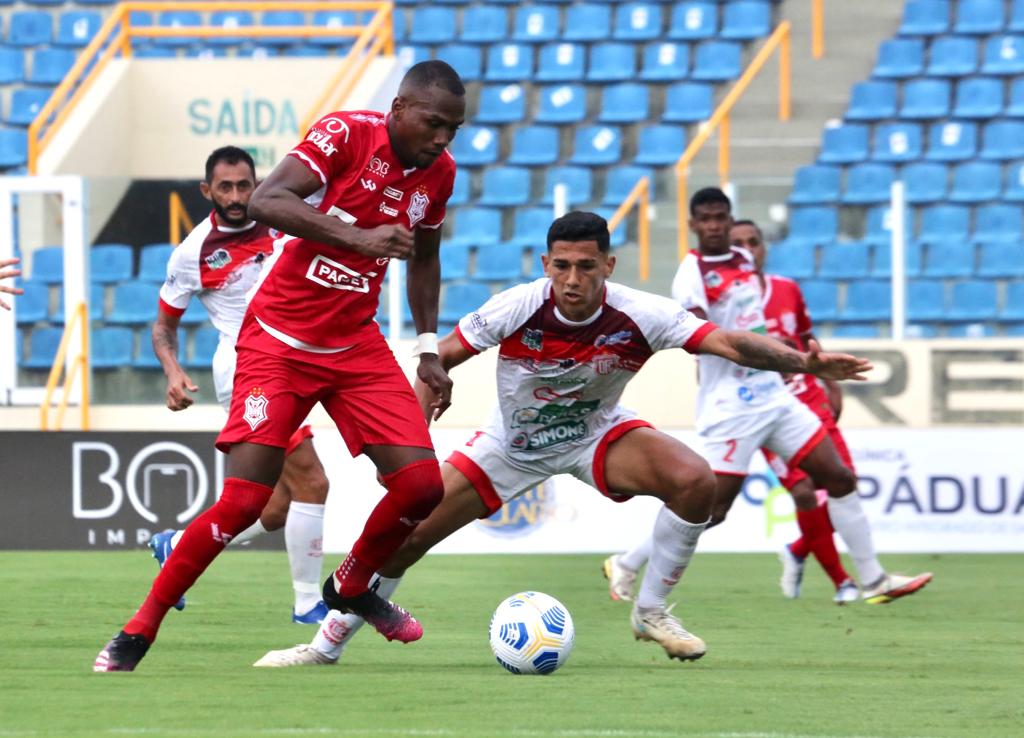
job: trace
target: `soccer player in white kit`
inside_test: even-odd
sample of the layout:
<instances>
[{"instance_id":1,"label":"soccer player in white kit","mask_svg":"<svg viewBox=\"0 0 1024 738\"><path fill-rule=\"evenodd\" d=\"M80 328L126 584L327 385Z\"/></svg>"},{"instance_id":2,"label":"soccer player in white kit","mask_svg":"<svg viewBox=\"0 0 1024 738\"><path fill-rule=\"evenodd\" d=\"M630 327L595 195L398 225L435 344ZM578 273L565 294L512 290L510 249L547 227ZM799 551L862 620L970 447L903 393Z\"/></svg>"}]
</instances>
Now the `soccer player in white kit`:
<instances>
[{"instance_id":1,"label":"soccer player in white kit","mask_svg":"<svg viewBox=\"0 0 1024 738\"><path fill-rule=\"evenodd\" d=\"M260 276L265 259L273 252L271 229L248 218L246 206L257 184L252 156L241 149L230 145L216 150L207 158L205 180L199 184L203 195L210 200L214 210L174 249L168 263L166 280L160 290L158 317L152 332L153 347L167 377L166 403L171 410L180 411L194 403L190 395L199 389L178 362L178 324L191 299L196 296L207 310L220 338L213 360L213 378L218 402L227 410L231 400L235 365L235 342L247 305L246 295ZM292 436L282 476L258 521L231 540L233 546L284 526L294 591L293 622L320 623L327 611L320 594L324 506L329 483L312 443L312 432L307 424ZM173 530L156 534L149 544L161 567L182 533ZM175 607L184 608L184 596Z\"/></svg>"},{"instance_id":2,"label":"soccer player in white kit","mask_svg":"<svg viewBox=\"0 0 1024 738\"><path fill-rule=\"evenodd\" d=\"M826 428L815 414L789 392L779 372L743 367L724 356L700 356L696 427L704 443L704 451L718 481L710 525L721 523L742 487L753 455L764 446L793 466L800 466L828 496L828 512L834 527L846 543L859 575L862 597L869 603L885 603L920 590L933 578L930 572L912 577L887 573L876 557L870 525L857 494L857 477L840 459ZM718 188L706 188L695 193L690 202L690 227L698 239L698 251L688 253L679 267L672 285L672 297L686 309L725 328L766 334L762 289L751 253L731 245L728 235L733 222L730 199ZM623 555L612 557L604 563L613 599L627 599L629 581L643 563L652 542L647 541ZM810 341L811 351L818 350L816 341Z\"/></svg>"},{"instance_id":3,"label":"soccer player in white kit","mask_svg":"<svg viewBox=\"0 0 1024 738\"><path fill-rule=\"evenodd\" d=\"M547 277L500 293L460 321L455 331L440 342L440 358L446 371L488 348L498 346L497 384L499 404L490 421L443 464L444 499L380 571L379 593L389 598L405 570L443 539L555 474L571 474L618 503L637 495L652 495L664 501L653 526L651 560L630 620L635 638L658 642L671 658L698 659L705 654L705 644L668 611L665 600L686 569L711 510L715 481L707 462L683 443L657 430L618 403L625 386L657 350L678 348L783 371L806 371L836 379L858 378L871 365L850 355L799 353L772 339L742 331L725 331L683 309L671 300L606 281L614 269L606 220L592 213L572 212L556 220L547 234L548 252L543 258ZM268 653L254 665L271 667L333 663L361 623L355 616L331 612L312 644ZM448 407L419 382L416 388L427 417L437 418Z\"/></svg>"}]
</instances>

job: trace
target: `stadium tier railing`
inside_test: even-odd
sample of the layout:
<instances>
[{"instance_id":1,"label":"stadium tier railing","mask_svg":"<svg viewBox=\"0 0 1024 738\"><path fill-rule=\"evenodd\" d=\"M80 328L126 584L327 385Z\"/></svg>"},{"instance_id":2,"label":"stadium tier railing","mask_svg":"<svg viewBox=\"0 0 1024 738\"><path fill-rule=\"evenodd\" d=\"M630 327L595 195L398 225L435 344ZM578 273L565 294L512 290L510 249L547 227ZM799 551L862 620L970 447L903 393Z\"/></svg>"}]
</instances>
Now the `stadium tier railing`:
<instances>
[{"instance_id":1,"label":"stadium tier railing","mask_svg":"<svg viewBox=\"0 0 1024 738\"><path fill-rule=\"evenodd\" d=\"M812 47L812 55L815 60L823 58L825 51L824 26L824 0L812 0L811 5Z\"/></svg>"},{"instance_id":2,"label":"stadium tier railing","mask_svg":"<svg viewBox=\"0 0 1024 738\"><path fill-rule=\"evenodd\" d=\"M71 69L29 126L28 139L28 172L36 175L40 156L77 104L113 58L132 56L132 39L241 37L257 39L263 37L355 37L355 41L330 83L304 120L305 128L331 105L339 105L351 91L373 59L380 54L393 54L392 3L319 0L314 2L271 0L249 2L245 0L210 2L124 2L117 5L92 40L79 55ZM373 11L373 15L365 25L338 26L245 26L227 27L207 25L197 26L144 26L132 24L131 12L163 12L176 10L203 11L256 11L281 10L304 11Z\"/></svg>"},{"instance_id":3,"label":"stadium tier railing","mask_svg":"<svg viewBox=\"0 0 1024 738\"><path fill-rule=\"evenodd\" d=\"M62 394L58 406L53 428L50 427L49 416L53 397L64 366L69 340L79 322L86 327L88 312L86 303L82 302L75 309L72 320L68 322L61 339L47 382L43 401L40 407L40 429L44 431L61 429L74 382L77 374L81 371L81 430L85 431L89 429L89 331L84 329L79 332L81 339L81 351L72 363L65 377Z\"/></svg>"},{"instance_id":4,"label":"stadium tier railing","mask_svg":"<svg viewBox=\"0 0 1024 738\"><path fill-rule=\"evenodd\" d=\"M168 203L169 213L169 243L177 246L183 239L183 233L190 233L195 227L194 223L186 209L180 195L176 192L170 192Z\"/></svg>"},{"instance_id":5,"label":"stadium tier railing","mask_svg":"<svg viewBox=\"0 0 1024 738\"><path fill-rule=\"evenodd\" d=\"M639 278L643 281L648 281L649 275L650 182L649 177L642 177L637 182L629 194L608 220L609 233L613 233L619 225L621 225L632 208L636 206L638 215L637 236L639 254L638 270Z\"/></svg>"}]
</instances>

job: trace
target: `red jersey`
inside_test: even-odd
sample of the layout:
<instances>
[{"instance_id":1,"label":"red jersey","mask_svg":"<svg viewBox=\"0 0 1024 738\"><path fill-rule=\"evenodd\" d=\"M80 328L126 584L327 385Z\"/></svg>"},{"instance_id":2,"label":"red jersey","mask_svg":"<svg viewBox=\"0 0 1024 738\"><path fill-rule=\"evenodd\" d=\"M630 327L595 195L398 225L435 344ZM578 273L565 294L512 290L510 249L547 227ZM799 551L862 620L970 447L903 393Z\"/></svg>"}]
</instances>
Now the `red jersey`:
<instances>
[{"instance_id":1,"label":"red jersey","mask_svg":"<svg viewBox=\"0 0 1024 738\"><path fill-rule=\"evenodd\" d=\"M776 275L766 274L763 304L767 333L797 350L807 351L806 335L812 331L812 322L798 284L793 280ZM817 377L810 374L786 375L787 386L794 395L821 417L824 411L830 419L832 415L827 395Z\"/></svg>"},{"instance_id":2,"label":"red jersey","mask_svg":"<svg viewBox=\"0 0 1024 738\"><path fill-rule=\"evenodd\" d=\"M439 228L444 220L446 203L452 192L456 164L447 151L427 169L404 169L390 144L385 114L369 111L343 111L329 114L313 125L305 139L288 154L316 174L324 185L306 200L310 205L360 229L398 223L409 228ZM377 310L379 291L390 259L369 257L347 249L284 235L274 243L275 251L255 288L249 308L266 331L289 344L303 349L339 349L352 344L351 336L370 324Z\"/></svg>"}]
</instances>

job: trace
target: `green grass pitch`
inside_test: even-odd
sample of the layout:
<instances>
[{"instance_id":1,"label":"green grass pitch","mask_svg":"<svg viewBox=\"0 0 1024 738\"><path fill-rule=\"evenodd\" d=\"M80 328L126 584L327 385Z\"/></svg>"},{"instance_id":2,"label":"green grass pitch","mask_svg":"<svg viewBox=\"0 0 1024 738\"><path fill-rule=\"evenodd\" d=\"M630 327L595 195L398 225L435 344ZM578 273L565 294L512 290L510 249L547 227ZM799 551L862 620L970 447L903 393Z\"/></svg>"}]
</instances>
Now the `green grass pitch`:
<instances>
[{"instance_id":1,"label":"green grass pitch","mask_svg":"<svg viewBox=\"0 0 1024 738\"><path fill-rule=\"evenodd\" d=\"M414 645L391 644L364 628L337 666L279 670L250 667L266 650L308 641L315 629L290 623L290 585L284 553L228 552L189 593L188 608L169 613L159 640L134 674L92 674L91 660L142 599L156 568L147 551L108 553L1 553L0 563L0 736L482 736L586 738L709 736L724 738L781 738L785 736L1019 736L1024 734L1024 591L1020 555L923 555L882 557L894 571L934 570L937 579L918 595L884 606L834 606L825 576L809 566L802 599L784 601L776 585L779 566L772 555L698 554L675 594L685 624L708 642L708 655L696 663L671 662L655 644L635 642L629 629L627 605L609 600L597 555L429 556L411 572L395 597L423 621L426 637ZM526 588L545 591L563 600L574 617L577 642L568 664L553 676L514 677L495 664L487 644L489 614L505 596Z\"/></svg>"}]
</instances>

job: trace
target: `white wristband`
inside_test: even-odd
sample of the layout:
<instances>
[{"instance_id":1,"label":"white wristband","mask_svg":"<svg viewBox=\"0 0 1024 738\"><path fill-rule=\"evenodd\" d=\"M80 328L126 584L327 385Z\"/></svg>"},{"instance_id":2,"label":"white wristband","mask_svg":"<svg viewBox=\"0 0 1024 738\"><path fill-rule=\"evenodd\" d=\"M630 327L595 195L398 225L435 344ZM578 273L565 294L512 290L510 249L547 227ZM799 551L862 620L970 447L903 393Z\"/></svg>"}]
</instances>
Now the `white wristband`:
<instances>
[{"instance_id":1,"label":"white wristband","mask_svg":"<svg viewBox=\"0 0 1024 738\"><path fill-rule=\"evenodd\" d=\"M417 342L412 356L419 356L425 353L439 355L438 338L436 333L420 333L417 337Z\"/></svg>"}]
</instances>

